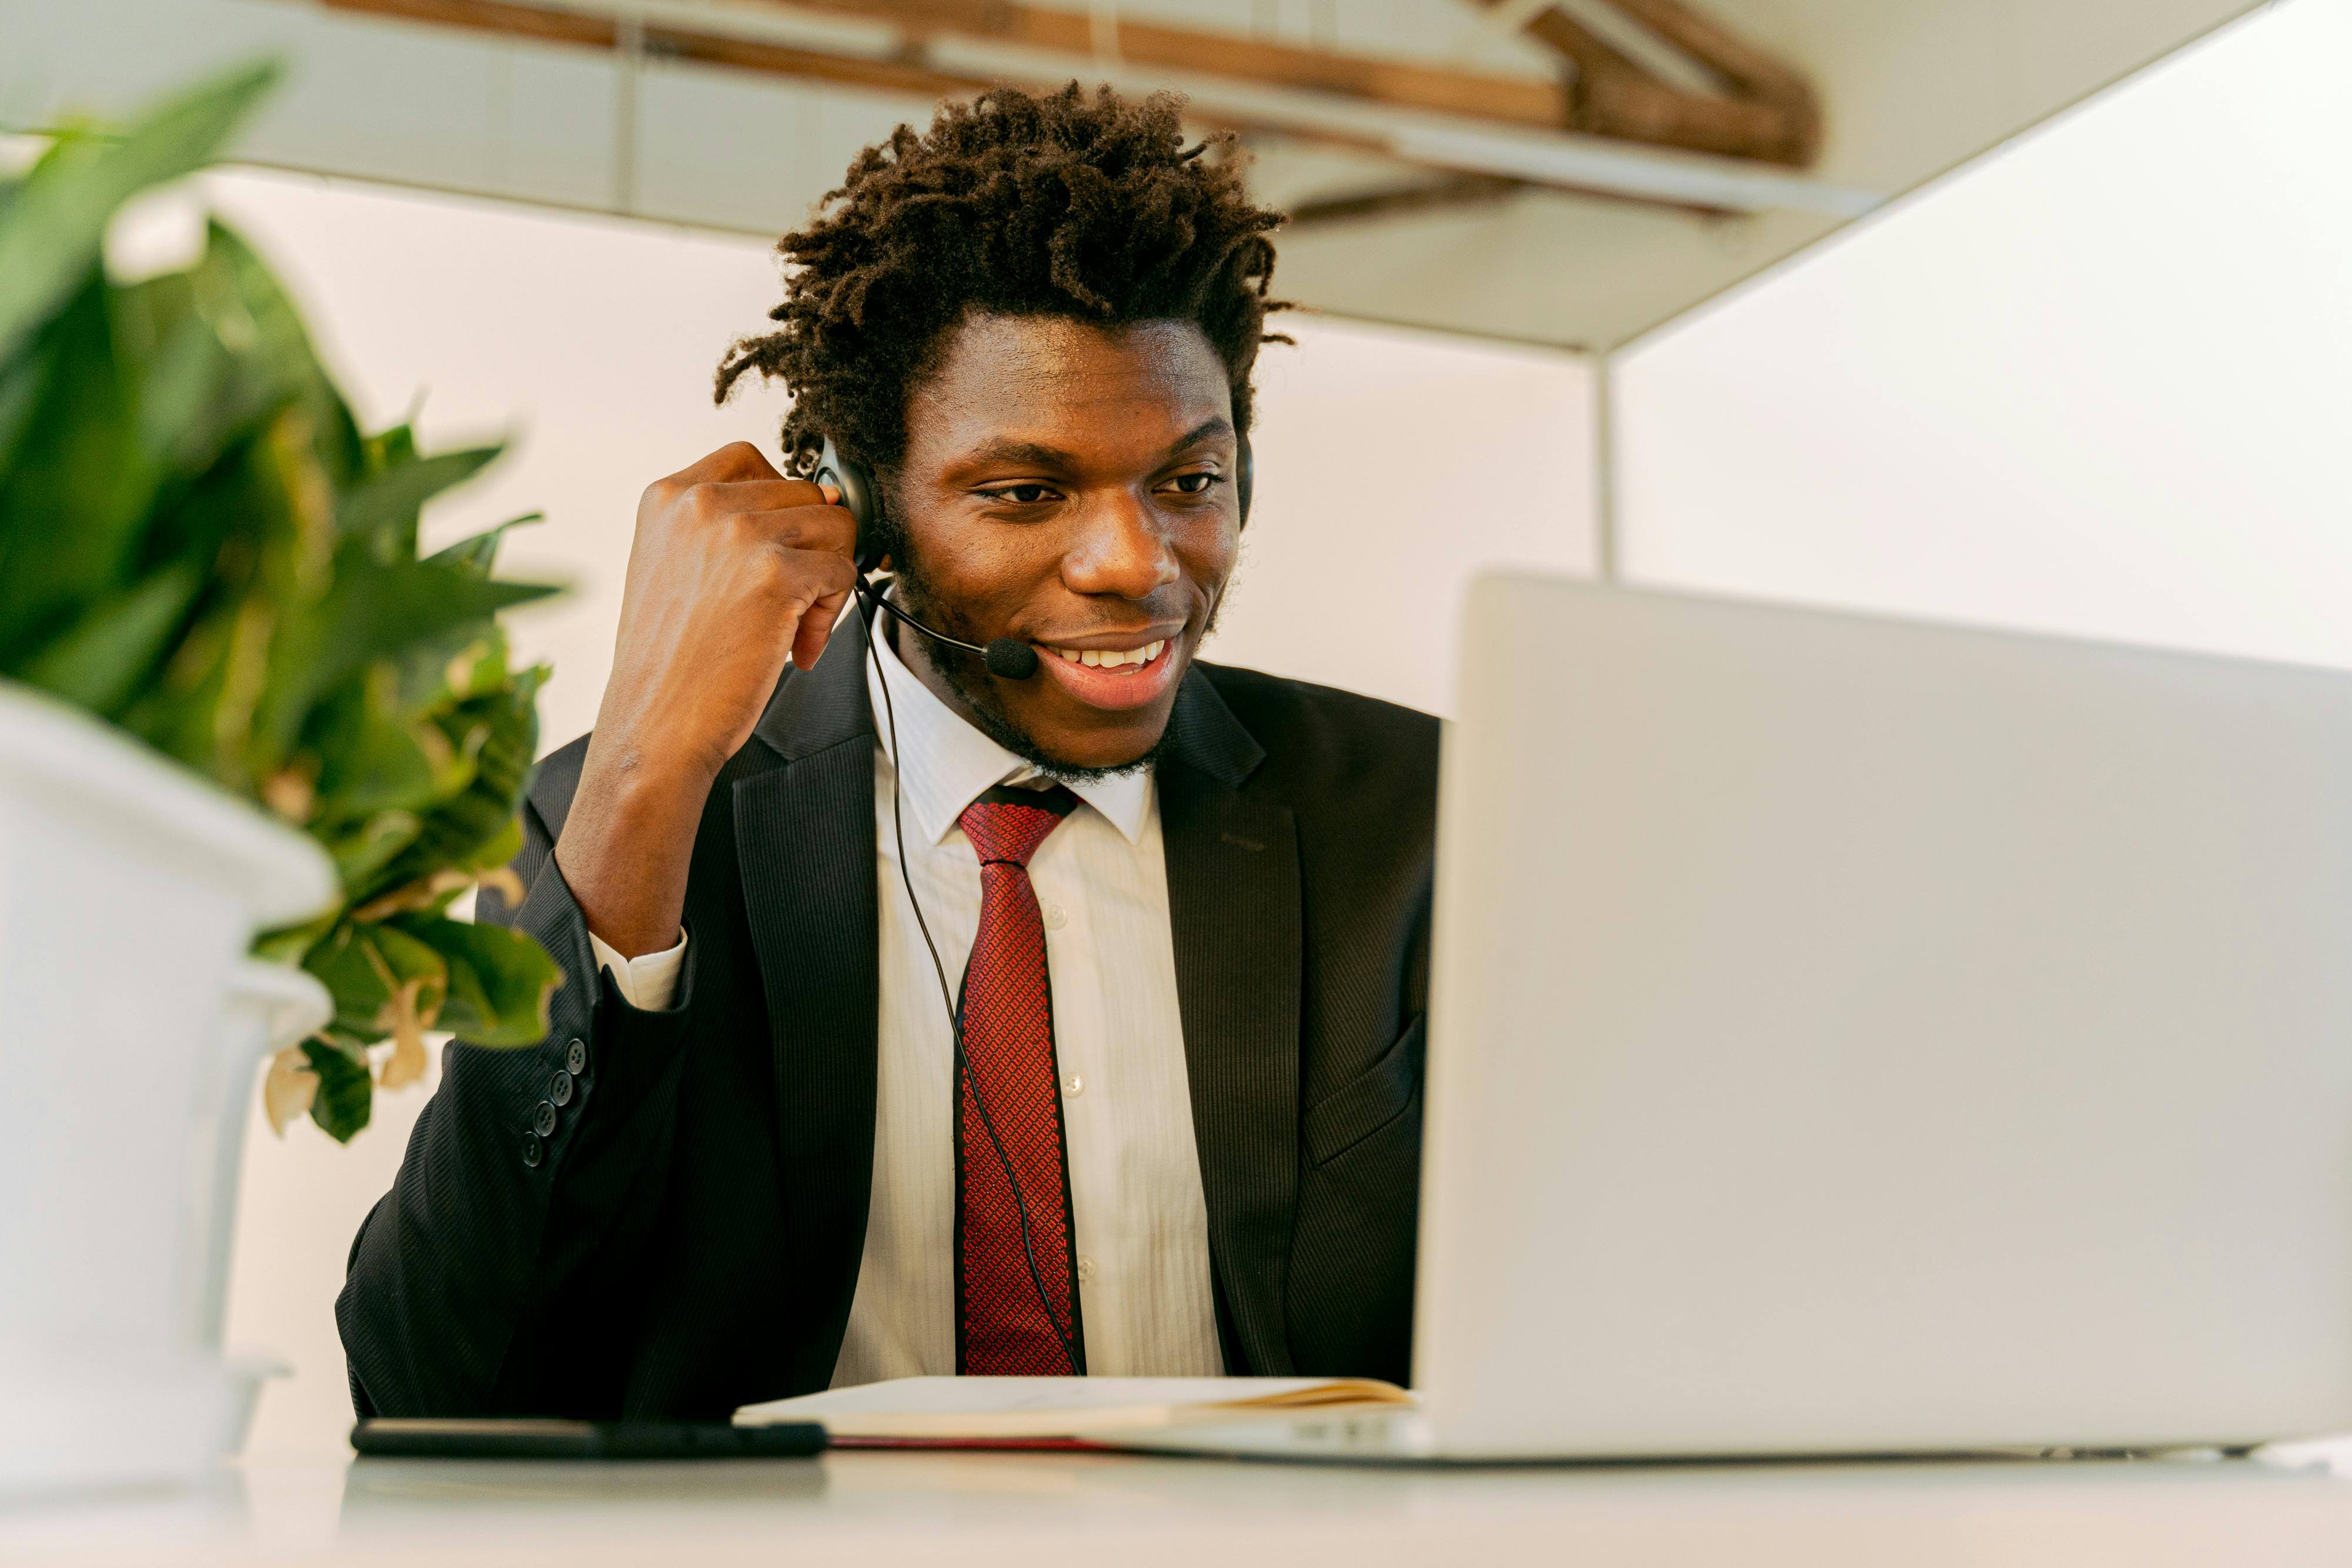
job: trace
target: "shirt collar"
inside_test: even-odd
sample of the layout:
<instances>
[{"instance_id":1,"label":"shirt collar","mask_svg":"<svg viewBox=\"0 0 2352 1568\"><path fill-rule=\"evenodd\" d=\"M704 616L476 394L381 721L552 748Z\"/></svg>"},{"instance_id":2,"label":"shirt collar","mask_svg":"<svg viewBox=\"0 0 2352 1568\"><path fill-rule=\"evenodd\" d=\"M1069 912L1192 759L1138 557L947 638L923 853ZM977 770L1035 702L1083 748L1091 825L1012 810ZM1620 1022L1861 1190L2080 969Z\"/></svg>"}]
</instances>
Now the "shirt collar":
<instances>
[{"instance_id":1,"label":"shirt collar","mask_svg":"<svg viewBox=\"0 0 2352 1568\"><path fill-rule=\"evenodd\" d=\"M945 840L966 807L985 789L999 784L1017 784L1040 776L1038 770L971 725L931 691L900 659L890 638L878 624L872 633L881 669L869 660L865 670L878 744L895 769L911 827L935 846ZM1132 845L1140 841L1153 797L1152 770L1140 768L1066 787L1111 822ZM890 744L893 713L899 744L906 754L903 763ZM878 682L887 678L888 704Z\"/></svg>"}]
</instances>

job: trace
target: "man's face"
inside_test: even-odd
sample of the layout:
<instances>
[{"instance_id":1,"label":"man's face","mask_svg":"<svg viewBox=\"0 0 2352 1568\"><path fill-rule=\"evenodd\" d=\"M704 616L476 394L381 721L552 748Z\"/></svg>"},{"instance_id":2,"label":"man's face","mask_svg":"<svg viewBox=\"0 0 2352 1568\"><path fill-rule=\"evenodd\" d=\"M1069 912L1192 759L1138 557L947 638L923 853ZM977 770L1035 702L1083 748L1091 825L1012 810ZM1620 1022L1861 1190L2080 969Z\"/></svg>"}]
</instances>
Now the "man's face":
<instances>
[{"instance_id":1,"label":"man's face","mask_svg":"<svg viewBox=\"0 0 2352 1568\"><path fill-rule=\"evenodd\" d=\"M897 561L908 607L950 634L979 644L1009 636L1034 645L1042 666L1032 679L1011 682L988 674L980 659L916 639L926 658L912 661L930 684L1019 753L1074 773L1118 768L1148 757L1167 727L1178 684L1206 632L1237 555L1240 519L1235 485L1237 446L1224 365L1195 325L1165 320L1111 330L1054 318L980 315L954 330L940 367L909 399L907 454L891 497L907 560Z\"/></svg>"}]
</instances>

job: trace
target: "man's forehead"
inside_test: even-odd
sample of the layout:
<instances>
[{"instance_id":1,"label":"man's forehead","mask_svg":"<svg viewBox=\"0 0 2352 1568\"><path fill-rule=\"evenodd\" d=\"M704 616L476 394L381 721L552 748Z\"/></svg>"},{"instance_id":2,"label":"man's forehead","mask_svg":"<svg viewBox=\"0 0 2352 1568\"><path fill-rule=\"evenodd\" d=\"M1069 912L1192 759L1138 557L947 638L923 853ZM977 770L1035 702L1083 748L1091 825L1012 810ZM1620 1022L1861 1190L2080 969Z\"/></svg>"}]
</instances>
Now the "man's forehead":
<instances>
[{"instance_id":1,"label":"man's forehead","mask_svg":"<svg viewBox=\"0 0 2352 1568\"><path fill-rule=\"evenodd\" d=\"M1052 428L1112 420L1137 437L1163 443L1230 413L1230 392L1223 363L1198 326L1187 321L1151 321L1113 329L1056 318L983 316L966 320L949 347L937 371L919 397L929 414L955 426L955 443L1041 440Z\"/></svg>"}]
</instances>

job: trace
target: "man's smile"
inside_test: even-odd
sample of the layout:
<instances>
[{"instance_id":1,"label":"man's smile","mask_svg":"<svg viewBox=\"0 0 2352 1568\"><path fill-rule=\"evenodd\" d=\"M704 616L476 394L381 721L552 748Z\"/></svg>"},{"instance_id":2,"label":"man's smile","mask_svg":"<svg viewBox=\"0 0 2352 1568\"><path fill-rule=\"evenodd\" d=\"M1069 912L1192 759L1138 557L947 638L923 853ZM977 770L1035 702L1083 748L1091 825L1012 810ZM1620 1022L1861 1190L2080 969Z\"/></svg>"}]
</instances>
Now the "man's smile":
<instances>
[{"instance_id":1,"label":"man's smile","mask_svg":"<svg viewBox=\"0 0 2352 1568\"><path fill-rule=\"evenodd\" d=\"M1097 635L1069 643L1036 642L1041 664L1069 695L1090 707L1108 710L1133 709L1150 704L1165 693L1177 675L1181 628L1147 628L1147 633Z\"/></svg>"}]
</instances>

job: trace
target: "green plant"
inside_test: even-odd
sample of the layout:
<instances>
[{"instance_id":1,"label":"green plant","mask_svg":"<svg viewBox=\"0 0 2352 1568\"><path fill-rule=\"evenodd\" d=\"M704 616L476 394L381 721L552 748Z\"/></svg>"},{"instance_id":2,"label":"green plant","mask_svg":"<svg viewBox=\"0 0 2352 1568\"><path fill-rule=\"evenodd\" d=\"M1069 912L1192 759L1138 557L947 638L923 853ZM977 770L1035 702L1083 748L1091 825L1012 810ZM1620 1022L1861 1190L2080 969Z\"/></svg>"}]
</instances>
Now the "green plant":
<instances>
[{"instance_id":1,"label":"green plant","mask_svg":"<svg viewBox=\"0 0 2352 1568\"><path fill-rule=\"evenodd\" d=\"M502 527L420 559L420 507L496 457L497 447L421 456L406 426L364 436L317 356L291 302L254 252L217 222L190 269L124 286L108 278L102 246L110 218L132 195L201 168L276 79L267 65L222 77L163 104L120 136L69 127L23 179L0 184L0 673L86 707L221 786L306 829L334 858L345 902L312 923L262 936L256 951L307 967L332 991L338 1014L328 1029L274 1061L266 1093L278 1127L303 1111L341 1141L367 1123L373 1092L422 1077L426 1028L446 1028L488 1046L521 1046L540 1040L560 970L528 936L450 918L450 903L478 881L498 881L520 841L517 808L536 749L535 695L545 668L511 671L495 612L554 591L492 578Z\"/></svg>"}]
</instances>

